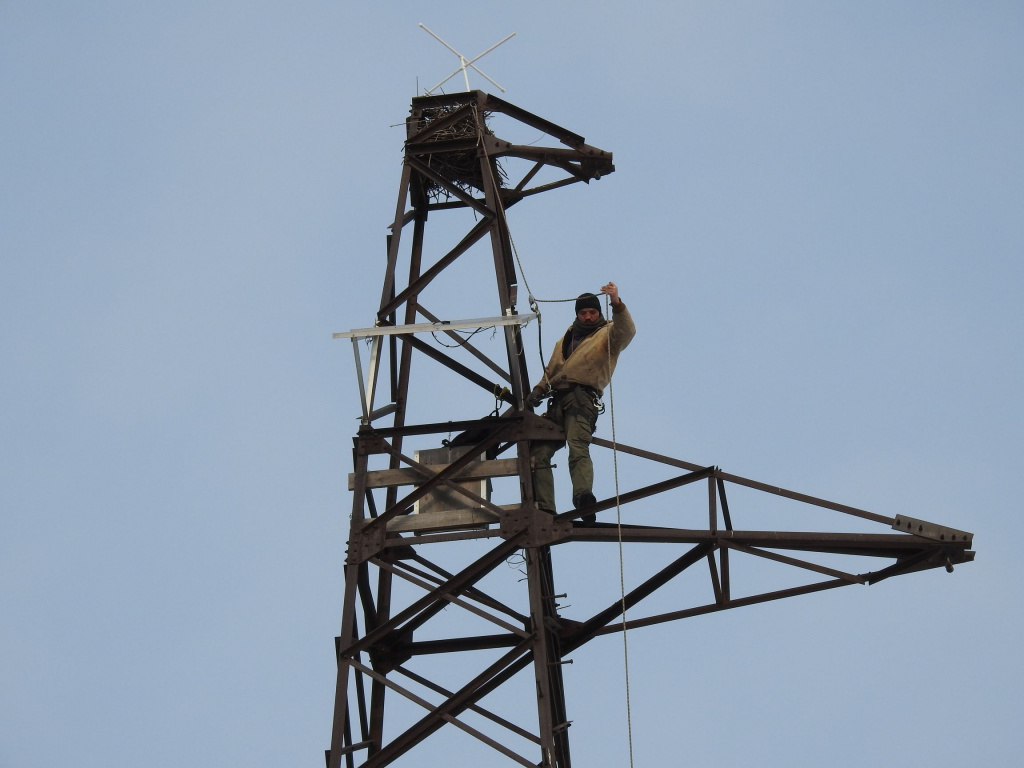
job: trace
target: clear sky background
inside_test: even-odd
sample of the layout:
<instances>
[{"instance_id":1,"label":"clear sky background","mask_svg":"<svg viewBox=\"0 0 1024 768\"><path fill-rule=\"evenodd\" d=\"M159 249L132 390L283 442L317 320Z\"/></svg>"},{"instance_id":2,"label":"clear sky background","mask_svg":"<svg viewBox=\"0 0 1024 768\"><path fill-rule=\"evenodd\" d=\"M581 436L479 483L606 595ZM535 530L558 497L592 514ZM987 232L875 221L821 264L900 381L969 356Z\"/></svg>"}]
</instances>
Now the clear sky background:
<instances>
[{"instance_id":1,"label":"clear sky background","mask_svg":"<svg viewBox=\"0 0 1024 768\"><path fill-rule=\"evenodd\" d=\"M632 742L636 766L1013 765L1022 756L1021 581L1016 545L1021 536L1022 257L1024 253L1024 6L1014 2L292 2L4 2L0 7L0 758L1 766L320 766L329 741L350 495L345 488L358 407L351 348L330 333L371 325L383 276L385 230L394 214L408 101L454 69L457 59L416 25L421 21L471 57L514 31L518 35L479 63L512 101L615 153L614 175L524 201L509 214L529 286L539 298L567 297L615 279L640 328L615 377L615 422L620 441L877 512L915 516L975 533L976 563L630 632ZM621 638L607 636L578 651L565 673L574 758L582 766L628 765ZM574 611L617 595L618 553L598 548L555 561ZM486 261L430 297L451 317L475 317L495 293ZM411 764L446 766L454 753L499 766L505 759L455 733L450 753ZM486 394L446 401L441 392L433 403L456 419L485 415L494 405ZM550 341L569 320L565 305L544 306ZM772 509L751 506L744 527L772 527ZM600 464L599 497L613 491L607 463ZM635 584L647 563L634 556L625 570ZM613 587L595 599L597 575ZM529 701L516 718L533 723ZM497 92L475 74L470 85Z\"/></svg>"}]
</instances>

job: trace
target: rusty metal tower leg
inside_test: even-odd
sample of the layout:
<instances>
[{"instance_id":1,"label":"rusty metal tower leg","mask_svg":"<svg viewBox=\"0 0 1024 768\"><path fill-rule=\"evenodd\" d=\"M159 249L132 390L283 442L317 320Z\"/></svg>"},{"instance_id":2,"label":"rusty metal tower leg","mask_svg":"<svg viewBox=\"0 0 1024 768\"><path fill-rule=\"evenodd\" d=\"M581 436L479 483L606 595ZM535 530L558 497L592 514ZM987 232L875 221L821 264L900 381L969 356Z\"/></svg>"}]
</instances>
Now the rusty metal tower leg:
<instances>
[{"instance_id":1,"label":"rusty metal tower leg","mask_svg":"<svg viewBox=\"0 0 1024 768\"><path fill-rule=\"evenodd\" d=\"M483 182L484 199L493 216L490 226L490 236L501 311L502 316L514 311L517 300L517 280L511 240L505 213L505 207L497 181L501 177L497 159L490 156L486 150L486 142L481 141L482 150L479 157ZM506 326L505 330L509 370L512 375L512 391L518 406L522 407L526 389L530 387L519 327ZM483 113L486 101L484 94L479 94L474 112L480 133L484 131Z\"/></svg>"},{"instance_id":2,"label":"rusty metal tower leg","mask_svg":"<svg viewBox=\"0 0 1024 768\"><path fill-rule=\"evenodd\" d=\"M329 764L333 768L339 768L341 757L347 755L350 762L352 747L345 747L345 741L352 745L351 726L351 714L349 710L349 678L352 667L337 653L338 649L354 641L357 636L356 623L356 601L358 588L365 569L365 564L351 562L346 566L342 621L336 649L337 679ZM365 484L367 456L355 454L355 477L360 479L354 491L352 520L362 520L366 491ZM362 717L361 737L360 742L365 741L367 735L365 717Z\"/></svg>"},{"instance_id":3,"label":"rusty metal tower leg","mask_svg":"<svg viewBox=\"0 0 1024 768\"><path fill-rule=\"evenodd\" d=\"M409 284L413 284L419 276L427 214L422 195L417 189L400 191L400 207L407 194L414 199L415 213L409 272ZM398 366L397 387L394 396L395 411L392 425L397 428L404 426L406 418L408 390L412 372L412 345L402 341ZM370 744L367 755L373 757L382 747L384 736L386 687L381 680L374 679L371 686L370 719ZM379 569L376 611L377 621L386 622L390 616L391 591L393 576L388 570ZM410 324L416 321L416 298L414 294L406 304L404 322ZM388 488L386 504L391 507L397 499L397 488ZM396 455L390 458L390 468L397 469L401 464ZM396 453L402 450L402 439L399 435L394 442ZM409 184L408 176L403 173L403 183ZM393 245L397 246L397 231L393 238ZM394 268L389 252L389 269Z\"/></svg>"},{"instance_id":4,"label":"rusty metal tower leg","mask_svg":"<svg viewBox=\"0 0 1024 768\"><path fill-rule=\"evenodd\" d=\"M568 723L567 719L562 674L562 659L557 631L556 599L549 546L526 549L530 603L534 632L534 673L537 690L538 716L543 755L542 765L554 768L571 768L567 733Z\"/></svg>"}]
</instances>

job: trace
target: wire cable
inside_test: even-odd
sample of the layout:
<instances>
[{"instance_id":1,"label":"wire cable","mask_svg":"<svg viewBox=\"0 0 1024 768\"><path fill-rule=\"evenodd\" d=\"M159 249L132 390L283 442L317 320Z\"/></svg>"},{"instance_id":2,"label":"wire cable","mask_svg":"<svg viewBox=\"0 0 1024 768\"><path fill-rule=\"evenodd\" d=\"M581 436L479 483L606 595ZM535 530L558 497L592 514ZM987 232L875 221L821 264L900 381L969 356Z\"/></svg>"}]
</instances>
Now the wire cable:
<instances>
[{"instance_id":1,"label":"wire cable","mask_svg":"<svg viewBox=\"0 0 1024 768\"><path fill-rule=\"evenodd\" d=\"M630 768L634 767L634 755L631 716L631 700L627 630L627 613L624 568L624 554L621 512L619 477L618 471L616 430L613 386L611 375L609 375L608 393L609 399L608 407L611 425L611 436L617 524L622 615L622 627L626 713ZM607 352L609 370L611 366L611 335L608 333L608 347ZM606 313L610 316L609 300L606 295Z\"/></svg>"}]
</instances>

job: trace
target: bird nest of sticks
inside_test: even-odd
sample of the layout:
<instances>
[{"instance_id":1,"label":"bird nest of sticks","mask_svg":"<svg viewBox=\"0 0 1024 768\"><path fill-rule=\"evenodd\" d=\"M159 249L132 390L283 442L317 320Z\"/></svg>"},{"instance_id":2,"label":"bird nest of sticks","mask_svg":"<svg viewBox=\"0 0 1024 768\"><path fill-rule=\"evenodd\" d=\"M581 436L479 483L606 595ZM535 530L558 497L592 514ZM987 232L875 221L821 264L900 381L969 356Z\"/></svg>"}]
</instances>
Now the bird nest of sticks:
<instances>
[{"instance_id":1,"label":"bird nest of sticks","mask_svg":"<svg viewBox=\"0 0 1024 768\"><path fill-rule=\"evenodd\" d=\"M477 120L475 111L463 105L451 105L422 110L420 117L420 128L426 128L433 122L462 111L463 115L431 135L424 143L457 142L451 150L435 152L417 157L452 185L472 195L485 189L483 176L484 170L478 153L480 146ZM424 179L425 193L433 203L449 202L454 196L452 190L431 179ZM492 166L495 170L494 181L498 187L503 187L507 177L499 162L494 162ZM483 135L490 136L494 135L488 126L488 113L483 112L479 123ZM474 140L471 146L466 144L466 139Z\"/></svg>"}]
</instances>

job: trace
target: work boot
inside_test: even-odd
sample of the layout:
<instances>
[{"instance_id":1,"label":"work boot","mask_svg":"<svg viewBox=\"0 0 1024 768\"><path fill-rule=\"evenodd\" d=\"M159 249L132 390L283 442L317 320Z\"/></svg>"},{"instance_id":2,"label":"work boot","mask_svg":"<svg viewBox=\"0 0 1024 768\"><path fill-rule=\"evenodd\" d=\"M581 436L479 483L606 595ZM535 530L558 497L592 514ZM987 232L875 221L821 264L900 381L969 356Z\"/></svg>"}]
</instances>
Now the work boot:
<instances>
[{"instance_id":1,"label":"work boot","mask_svg":"<svg viewBox=\"0 0 1024 768\"><path fill-rule=\"evenodd\" d=\"M574 507L577 509L589 506L596 503L596 498L593 493L586 491L578 494L573 498ZM596 524L596 514L589 514L582 516L581 521L582 525L586 527L590 527Z\"/></svg>"}]
</instances>

